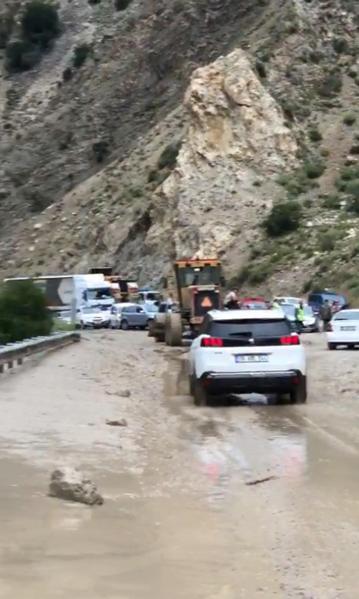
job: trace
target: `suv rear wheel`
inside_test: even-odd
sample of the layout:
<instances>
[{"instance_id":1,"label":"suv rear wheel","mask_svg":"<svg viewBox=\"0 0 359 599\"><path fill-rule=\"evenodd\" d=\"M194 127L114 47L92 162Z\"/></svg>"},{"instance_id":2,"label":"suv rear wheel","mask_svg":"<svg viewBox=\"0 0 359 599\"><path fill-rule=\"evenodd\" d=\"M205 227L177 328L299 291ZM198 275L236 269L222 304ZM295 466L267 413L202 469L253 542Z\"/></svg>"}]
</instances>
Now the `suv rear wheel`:
<instances>
[{"instance_id":1,"label":"suv rear wheel","mask_svg":"<svg viewBox=\"0 0 359 599\"><path fill-rule=\"evenodd\" d=\"M197 406L206 406L208 403L208 395L206 390L202 384L200 380L196 379L195 377L191 377L192 379L190 383L191 390L194 400L194 404Z\"/></svg>"},{"instance_id":2,"label":"suv rear wheel","mask_svg":"<svg viewBox=\"0 0 359 599\"><path fill-rule=\"evenodd\" d=\"M300 380L299 384L294 387L291 391L290 394L290 398L291 402L297 404L301 403L305 403L307 399L307 388L306 377L302 377Z\"/></svg>"}]
</instances>

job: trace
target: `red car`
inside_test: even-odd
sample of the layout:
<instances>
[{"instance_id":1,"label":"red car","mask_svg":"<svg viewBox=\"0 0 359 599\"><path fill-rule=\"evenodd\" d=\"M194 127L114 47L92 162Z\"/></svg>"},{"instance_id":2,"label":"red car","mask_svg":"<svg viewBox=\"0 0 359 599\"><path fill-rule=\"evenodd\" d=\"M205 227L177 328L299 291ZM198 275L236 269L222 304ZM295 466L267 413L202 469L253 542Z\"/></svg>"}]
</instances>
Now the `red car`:
<instances>
[{"instance_id":1,"label":"red car","mask_svg":"<svg viewBox=\"0 0 359 599\"><path fill-rule=\"evenodd\" d=\"M240 308L243 309L264 310L267 310L269 306L268 307L268 302L262 297L246 297L241 300L240 301Z\"/></svg>"}]
</instances>

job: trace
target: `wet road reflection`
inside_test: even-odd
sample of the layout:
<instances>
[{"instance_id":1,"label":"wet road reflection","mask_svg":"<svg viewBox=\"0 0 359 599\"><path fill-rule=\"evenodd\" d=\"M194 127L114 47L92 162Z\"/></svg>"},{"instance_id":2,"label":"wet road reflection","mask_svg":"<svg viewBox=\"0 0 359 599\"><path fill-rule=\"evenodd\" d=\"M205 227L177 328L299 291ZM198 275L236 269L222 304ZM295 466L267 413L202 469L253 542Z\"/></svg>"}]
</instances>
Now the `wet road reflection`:
<instances>
[{"instance_id":1,"label":"wet road reflection","mask_svg":"<svg viewBox=\"0 0 359 599\"><path fill-rule=\"evenodd\" d=\"M200 471L206 478L208 485L208 500L213 503L223 501L227 495L238 492L238 486L262 477L301 479L306 473L308 457L307 434L305 428L293 422L292 415L295 411L295 406L269 405L272 401L262 396L253 394L241 397L234 396L207 408L196 408L189 394L186 360L171 357L168 370L165 376L165 393L170 409L181 416L183 423L181 434L192 449Z\"/></svg>"}]
</instances>

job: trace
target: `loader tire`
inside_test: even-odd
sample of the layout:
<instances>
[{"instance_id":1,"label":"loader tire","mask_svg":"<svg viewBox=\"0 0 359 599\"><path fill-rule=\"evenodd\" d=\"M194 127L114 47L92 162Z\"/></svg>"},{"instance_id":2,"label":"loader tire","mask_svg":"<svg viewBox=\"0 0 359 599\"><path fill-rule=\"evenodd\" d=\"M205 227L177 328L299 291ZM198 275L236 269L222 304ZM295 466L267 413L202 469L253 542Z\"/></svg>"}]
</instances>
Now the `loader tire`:
<instances>
[{"instance_id":1,"label":"loader tire","mask_svg":"<svg viewBox=\"0 0 359 599\"><path fill-rule=\"evenodd\" d=\"M182 319L180 313L172 313L167 315L165 331L165 340L167 345L171 347L178 347L182 345Z\"/></svg>"},{"instance_id":2,"label":"loader tire","mask_svg":"<svg viewBox=\"0 0 359 599\"><path fill-rule=\"evenodd\" d=\"M165 326L167 314L165 313L157 313L154 320L152 323L151 327L152 331L151 332L151 336L155 338L155 342L164 342L165 340Z\"/></svg>"}]
</instances>

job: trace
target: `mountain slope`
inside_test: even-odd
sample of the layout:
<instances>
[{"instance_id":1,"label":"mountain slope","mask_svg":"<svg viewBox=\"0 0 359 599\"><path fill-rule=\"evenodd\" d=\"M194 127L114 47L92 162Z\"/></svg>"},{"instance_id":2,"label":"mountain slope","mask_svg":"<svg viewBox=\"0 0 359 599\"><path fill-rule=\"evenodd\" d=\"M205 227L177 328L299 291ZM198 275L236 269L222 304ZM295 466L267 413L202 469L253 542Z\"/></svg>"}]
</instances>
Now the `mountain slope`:
<instances>
[{"instance_id":1,"label":"mountain slope","mask_svg":"<svg viewBox=\"0 0 359 599\"><path fill-rule=\"evenodd\" d=\"M356 31L357 3L345 0L327 2L298 0L206 1L175 0L150 4L133 1L127 11L114 12L112 3L106 0L92 8L82 0L75 5L63 4L62 18L67 26L52 51L34 71L7 79L7 98L2 117L7 132L0 145L2 159L0 252L4 273L85 270L92 264L107 263L140 276L141 281L158 280L174 256L202 251L222 255L229 276L239 277L248 288L262 284L276 287L301 284L315 270L321 229L334 222L347 232L352 217L355 231L342 249L352 253L356 235L356 218L344 209L324 209L322 194L334 194L334 183L342 171L355 141L355 121L350 127L344 123L345 114L355 111L358 93ZM298 198L304 211L300 229L283 241L268 239L259 226L274 204L288 196ZM69 81L61 82L59 77L70 62L74 46L91 42L91 54ZM320 161L321 173L313 179L302 174ZM306 256L300 241L310 239ZM194 73L195 67L212 64Z\"/></svg>"}]
</instances>

